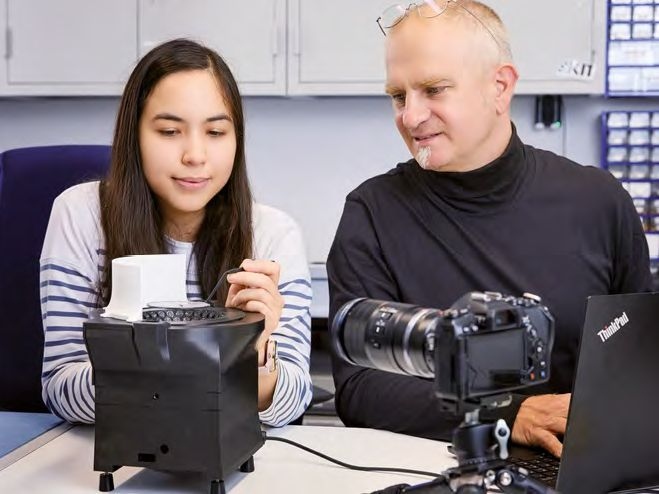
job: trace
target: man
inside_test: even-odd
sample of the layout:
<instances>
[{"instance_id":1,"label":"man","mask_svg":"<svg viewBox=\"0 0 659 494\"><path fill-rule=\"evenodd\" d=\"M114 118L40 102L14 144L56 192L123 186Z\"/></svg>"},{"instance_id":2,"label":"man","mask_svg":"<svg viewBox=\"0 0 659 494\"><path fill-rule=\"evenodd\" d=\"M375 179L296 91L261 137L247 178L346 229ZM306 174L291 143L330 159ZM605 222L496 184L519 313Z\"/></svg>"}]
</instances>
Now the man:
<instances>
[{"instance_id":1,"label":"man","mask_svg":"<svg viewBox=\"0 0 659 494\"><path fill-rule=\"evenodd\" d=\"M589 295L645 291L650 287L648 252L644 234L630 197L610 174L594 167L583 167L562 157L522 144L510 119L510 105L518 75L512 61L507 33L498 16L486 6L476 1L428 1L379 19L386 36L387 92L391 97L397 128L414 158L387 173L368 180L348 195L343 214L328 260L332 319L342 304L359 296L445 309L466 292L491 290L514 295L530 292L539 295L555 317L556 331L550 383L528 391L536 396L515 395L511 407L481 413L481 419L505 418L512 427L513 442L542 446L555 455L560 456L586 300ZM336 357L333 361L338 414L347 425L381 428L426 437L448 439L460 419L439 412L431 381L348 365Z\"/></svg>"}]
</instances>

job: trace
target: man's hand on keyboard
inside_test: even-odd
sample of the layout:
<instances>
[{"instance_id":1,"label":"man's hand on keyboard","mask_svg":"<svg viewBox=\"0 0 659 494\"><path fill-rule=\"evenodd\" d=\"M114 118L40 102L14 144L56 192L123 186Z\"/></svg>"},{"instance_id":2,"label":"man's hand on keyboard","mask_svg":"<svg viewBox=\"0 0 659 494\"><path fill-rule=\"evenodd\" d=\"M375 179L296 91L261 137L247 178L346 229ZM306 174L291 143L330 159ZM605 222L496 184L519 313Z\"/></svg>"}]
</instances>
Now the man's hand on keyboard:
<instances>
[{"instance_id":1,"label":"man's hand on keyboard","mask_svg":"<svg viewBox=\"0 0 659 494\"><path fill-rule=\"evenodd\" d=\"M513 442L525 445L542 447L554 455L560 457L563 445L557 436L562 436L565 432L571 394L557 394L532 396L526 399L522 403L513 426L511 437Z\"/></svg>"}]
</instances>

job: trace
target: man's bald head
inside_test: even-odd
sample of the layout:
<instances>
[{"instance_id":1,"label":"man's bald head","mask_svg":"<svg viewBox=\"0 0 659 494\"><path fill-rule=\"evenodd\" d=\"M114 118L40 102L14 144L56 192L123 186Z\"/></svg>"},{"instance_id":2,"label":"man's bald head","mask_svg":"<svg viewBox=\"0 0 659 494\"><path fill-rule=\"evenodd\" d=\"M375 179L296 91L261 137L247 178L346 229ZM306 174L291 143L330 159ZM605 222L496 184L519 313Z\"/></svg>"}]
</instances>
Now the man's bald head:
<instances>
[{"instance_id":1,"label":"man's bald head","mask_svg":"<svg viewBox=\"0 0 659 494\"><path fill-rule=\"evenodd\" d=\"M472 47L494 64L509 63L513 61L508 32L501 19L495 11L485 4L476 0L449 0L447 8L437 16L434 8L426 4L422 4L416 8L419 12L413 10L396 25L388 31L388 43L398 32L408 29L424 28L421 24L431 22L439 25L425 27L441 29L443 25L450 23L464 27L465 39ZM442 6L445 1L439 0L436 5Z\"/></svg>"}]
</instances>

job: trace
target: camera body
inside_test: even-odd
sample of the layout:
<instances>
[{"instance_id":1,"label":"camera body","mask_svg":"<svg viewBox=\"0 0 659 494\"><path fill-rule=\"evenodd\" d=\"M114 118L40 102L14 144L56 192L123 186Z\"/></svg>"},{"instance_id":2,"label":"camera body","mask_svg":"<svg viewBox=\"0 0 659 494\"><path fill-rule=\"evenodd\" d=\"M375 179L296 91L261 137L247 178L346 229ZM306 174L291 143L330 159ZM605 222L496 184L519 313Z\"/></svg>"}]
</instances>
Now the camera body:
<instances>
[{"instance_id":1,"label":"camera body","mask_svg":"<svg viewBox=\"0 0 659 494\"><path fill-rule=\"evenodd\" d=\"M434 389L444 408L459 413L465 408L495 407L504 405L504 398L512 391L529 386L546 382L550 376L550 358L554 336L554 319L538 297L531 294L515 297L493 292L470 292L459 299L447 310L430 309L408 304L367 299L355 299L343 305L332 323L332 341L335 352L345 360L355 365L415 376L434 379Z\"/></svg>"}]
</instances>

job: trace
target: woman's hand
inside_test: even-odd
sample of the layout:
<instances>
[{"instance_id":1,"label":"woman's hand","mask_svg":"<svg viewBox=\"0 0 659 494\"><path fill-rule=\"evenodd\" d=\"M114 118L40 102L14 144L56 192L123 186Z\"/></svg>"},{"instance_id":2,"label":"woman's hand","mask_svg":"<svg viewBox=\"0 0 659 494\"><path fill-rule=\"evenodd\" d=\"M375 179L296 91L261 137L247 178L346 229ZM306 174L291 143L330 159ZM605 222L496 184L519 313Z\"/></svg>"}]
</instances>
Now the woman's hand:
<instances>
[{"instance_id":1,"label":"woman's hand","mask_svg":"<svg viewBox=\"0 0 659 494\"><path fill-rule=\"evenodd\" d=\"M225 305L227 307L233 307L250 312L257 312L265 315L265 328L256 345L259 355L259 363L263 363L266 342L278 325L284 305L284 298L279 294L278 286L280 271L279 263L268 260L256 260L246 259L240 265L245 271L231 274L226 278L230 285Z\"/></svg>"},{"instance_id":2,"label":"woman's hand","mask_svg":"<svg viewBox=\"0 0 659 494\"><path fill-rule=\"evenodd\" d=\"M231 274L226 278L230 285L225 305L227 307L234 307L245 311L262 313L265 317L265 327L256 344L259 365L265 365L265 354L267 342L271 334L278 326L284 305L284 300L278 289L280 270L279 264L273 261L265 260L254 260L246 259L240 264L244 271ZM277 380L278 371L263 375L259 374L258 395L258 406L259 412L265 410L271 405Z\"/></svg>"}]
</instances>

